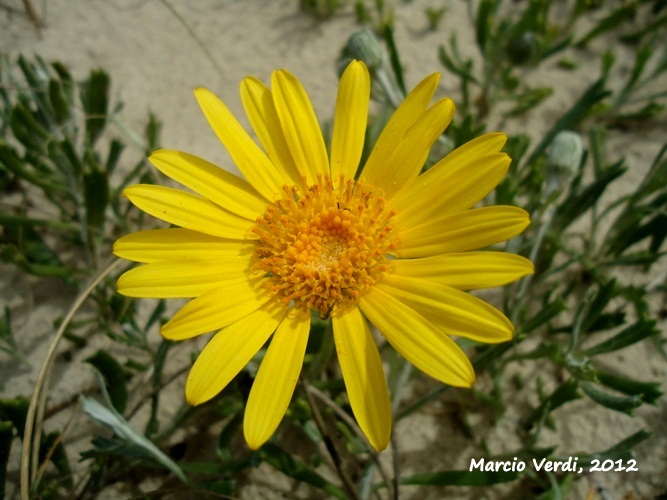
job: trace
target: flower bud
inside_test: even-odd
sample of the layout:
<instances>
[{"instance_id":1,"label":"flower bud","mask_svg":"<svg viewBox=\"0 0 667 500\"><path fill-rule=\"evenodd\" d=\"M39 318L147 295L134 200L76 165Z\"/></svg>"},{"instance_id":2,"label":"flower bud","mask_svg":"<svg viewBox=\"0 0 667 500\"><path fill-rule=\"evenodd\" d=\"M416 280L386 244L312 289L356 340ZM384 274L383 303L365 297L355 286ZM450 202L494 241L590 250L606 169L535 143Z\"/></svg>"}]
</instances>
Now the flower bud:
<instances>
[{"instance_id":1,"label":"flower bud","mask_svg":"<svg viewBox=\"0 0 667 500\"><path fill-rule=\"evenodd\" d=\"M375 35L370 29L365 28L351 35L342 51L338 61L338 70L340 75L350 62L355 59L363 61L372 75L383 65L385 58L385 54L383 48Z\"/></svg>"},{"instance_id":2,"label":"flower bud","mask_svg":"<svg viewBox=\"0 0 667 500\"><path fill-rule=\"evenodd\" d=\"M560 186L564 185L576 173L580 166L582 160L583 150L583 144L579 135L573 132L567 131L561 131L555 137L552 143L547 159L547 191L550 192Z\"/></svg>"}]
</instances>

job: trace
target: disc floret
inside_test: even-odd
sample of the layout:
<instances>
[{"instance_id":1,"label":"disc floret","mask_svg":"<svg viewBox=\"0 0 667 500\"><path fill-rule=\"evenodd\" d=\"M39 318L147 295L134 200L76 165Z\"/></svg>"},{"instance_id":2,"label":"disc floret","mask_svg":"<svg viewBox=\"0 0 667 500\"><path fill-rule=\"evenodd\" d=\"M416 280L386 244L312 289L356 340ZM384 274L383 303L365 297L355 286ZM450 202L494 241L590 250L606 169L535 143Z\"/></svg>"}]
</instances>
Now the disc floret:
<instances>
[{"instance_id":1,"label":"disc floret","mask_svg":"<svg viewBox=\"0 0 667 500\"><path fill-rule=\"evenodd\" d=\"M381 191L342 176L336 185L329 177L318 176L318 180L305 191L296 187L284 187L285 197L269 206L266 212L259 218L253 231L260 237L255 253L255 269L266 272L271 291L286 304L293 302L296 307L316 310L322 317L328 316L333 309L354 302L366 289L379 281L388 268L387 254L398 247L398 238L392 232L390 221L395 214L387 205Z\"/></svg>"}]
</instances>

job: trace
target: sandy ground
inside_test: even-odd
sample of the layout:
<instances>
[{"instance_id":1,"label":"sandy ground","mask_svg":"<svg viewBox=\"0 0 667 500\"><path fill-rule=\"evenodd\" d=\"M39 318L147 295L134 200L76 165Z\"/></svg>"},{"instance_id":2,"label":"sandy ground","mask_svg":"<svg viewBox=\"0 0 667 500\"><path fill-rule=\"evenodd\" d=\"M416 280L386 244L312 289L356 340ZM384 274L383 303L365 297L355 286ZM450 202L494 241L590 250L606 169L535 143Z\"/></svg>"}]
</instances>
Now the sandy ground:
<instances>
[{"instance_id":1,"label":"sandy ground","mask_svg":"<svg viewBox=\"0 0 667 500\"><path fill-rule=\"evenodd\" d=\"M335 62L349 35L359 28L350 9L321 24L299 12L297 0L201 0L194 2L171 1L174 7L205 44L215 60L217 69L174 15L159 0L62 0L36 1L36 6L46 7L45 26L39 35L21 11L21 0L5 0L0 3L15 8L18 13L0 10L0 51L12 56L37 54L46 60L61 60L81 79L93 68L102 67L110 73L116 97L125 103L122 119L131 130L142 131L149 111L154 111L163 122L162 143L165 147L187 151L234 170L231 162L201 114L191 92L196 86L205 86L219 95L245 125L237 87L242 78L252 74L268 82L272 69L287 68L297 75L308 91L321 120L331 120L337 85ZM658 407L642 407L635 419L605 410L585 400L569 405L565 411L557 412L558 431L548 431L544 444L559 445L557 453L563 456L583 451L603 450L643 427L656 433L654 438L637 449L639 473L597 473L578 481L573 498L580 498L600 487L604 498L650 498L664 491L667 466L667 437L664 431L666 407L664 399ZM8 364L3 373L2 398L29 393L53 332L52 320L65 312L73 299L70 292L53 282L47 288L3 265L1 269L2 300L13 309L15 334L30 360L30 367ZM471 458L483 456L474 443L462 436L449 417L457 400L451 397L435 403L396 426L403 474L467 467ZM409 87L431 72L443 70L437 58L437 48L455 30L463 53L477 58L465 2L447 2L448 11L437 32L428 31L423 9L435 1L396 2L396 37L405 68ZM550 64L528 75L534 85L558 83L554 97L522 123L521 131L538 137L599 73L585 66L565 77ZM630 169L624 183L609 195L612 199L639 181L664 139L664 130L643 130L628 133L612 132L612 154L625 154ZM511 396L509 411L485 437L492 454L513 450L520 443L508 441L522 410L535 403L533 389L538 370L532 365L518 366L531 390ZM665 381L665 364L648 342L604 359L610 365L644 380ZM247 498L308 497L308 489L292 490L291 482L262 468L250 477L242 495ZM89 368L62 361L53 378L51 401L62 401L91 382ZM508 488L487 492L405 487L405 498L440 498L447 495L475 498L513 495ZM438 95L456 93L456 81L444 77ZM423 393L433 386L433 382L418 377L414 392ZM179 390L167 396L176 408L183 398ZM142 150L127 151L125 160L129 166ZM490 129L503 126L498 119L492 117ZM601 52L605 46L593 44L590 50ZM621 61L620 68L628 69L630 62ZM590 52L578 56L594 60ZM483 376L479 384L489 384Z\"/></svg>"}]
</instances>

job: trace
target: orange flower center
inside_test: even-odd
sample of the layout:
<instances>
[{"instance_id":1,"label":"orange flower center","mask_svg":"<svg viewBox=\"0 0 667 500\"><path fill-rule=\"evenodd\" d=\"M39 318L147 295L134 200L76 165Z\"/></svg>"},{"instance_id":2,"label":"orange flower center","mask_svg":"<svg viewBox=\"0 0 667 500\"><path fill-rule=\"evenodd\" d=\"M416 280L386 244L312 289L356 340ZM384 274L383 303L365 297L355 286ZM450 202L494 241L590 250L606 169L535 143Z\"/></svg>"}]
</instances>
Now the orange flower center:
<instances>
[{"instance_id":1,"label":"orange flower center","mask_svg":"<svg viewBox=\"0 0 667 500\"><path fill-rule=\"evenodd\" d=\"M367 288L380 280L388 265L386 255L400 244L389 223L394 214L387 206L381 192L342 176L336 187L329 177L318 177L318 181L304 193L297 187L284 187L286 197L270 205L265 213L259 218L253 230L260 238L255 253L255 269L266 273L273 293L286 304L293 302L298 307L315 310L325 318L333 309L355 301Z\"/></svg>"}]
</instances>

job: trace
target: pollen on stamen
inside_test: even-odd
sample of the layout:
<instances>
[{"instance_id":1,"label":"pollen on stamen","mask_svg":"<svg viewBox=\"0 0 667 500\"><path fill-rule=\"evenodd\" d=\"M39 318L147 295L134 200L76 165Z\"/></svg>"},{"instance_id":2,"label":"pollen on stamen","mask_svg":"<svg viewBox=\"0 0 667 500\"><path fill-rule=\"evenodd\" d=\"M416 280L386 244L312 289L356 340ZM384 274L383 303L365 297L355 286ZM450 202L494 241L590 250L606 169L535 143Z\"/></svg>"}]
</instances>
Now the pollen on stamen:
<instances>
[{"instance_id":1,"label":"pollen on stamen","mask_svg":"<svg viewBox=\"0 0 667 500\"><path fill-rule=\"evenodd\" d=\"M258 218L253 231L260 237L255 252L255 271L266 273L270 291L283 301L307 310L312 309L323 317L328 316L333 309L355 301L366 289L379 281L388 267L387 254L398 247L399 242L389 223L395 214L387 205L381 191L342 176L336 186L329 177L318 176L318 180L304 192L295 187L284 186L285 197L269 206L264 214Z\"/></svg>"}]
</instances>

